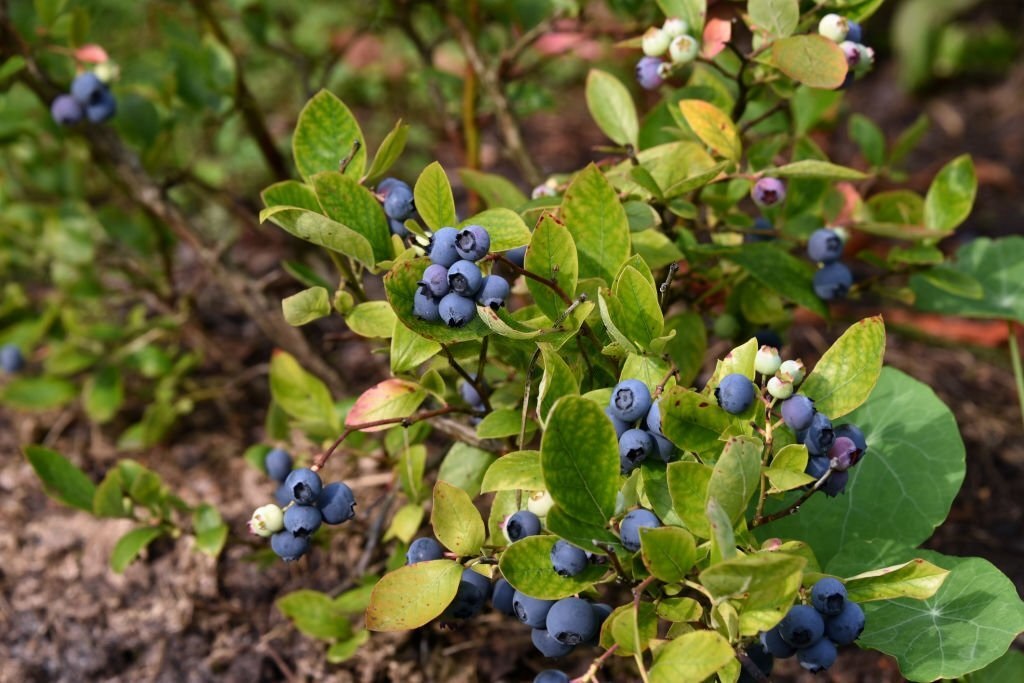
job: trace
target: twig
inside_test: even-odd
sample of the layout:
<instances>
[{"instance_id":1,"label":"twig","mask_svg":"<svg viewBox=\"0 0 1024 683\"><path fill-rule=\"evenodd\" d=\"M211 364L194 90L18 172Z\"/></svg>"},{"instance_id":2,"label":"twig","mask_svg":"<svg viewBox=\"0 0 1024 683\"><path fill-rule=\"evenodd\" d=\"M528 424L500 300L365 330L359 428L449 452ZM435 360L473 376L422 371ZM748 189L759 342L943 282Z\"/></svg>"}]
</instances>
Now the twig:
<instances>
[{"instance_id":1,"label":"twig","mask_svg":"<svg viewBox=\"0 0 1024 683\"><path fill-rule=\"evenodd\" d=\"M372 555L380 540L384 522L395 498L395 492L389 492L381 502L381 507L371 524L365 535L366 539L366 544L359 560L357 563L353 573L357 576L363 576L372 558Z\"/></svg>"},{"instance_id":2,"label":"twig","mask_svg":"<svg viewBox=\"0 0 1024 683\"><path fill-rule=\"evenodd\" d=\"M752 119L741 126L740 131L741 135L747 132L752 128L770 118L777 113L784 111L788 101L782 100L766 110L761 114Z\"/></svg>"},{"instance_id":3,"label":"twig","mask_svg":"<svg viewBox=\"0 0 1024 683\"><path fill-rule=\"evenodd\" d=\"M675 376L678 380L679 371L675 364L673 363L669 371L663 379L656 386L653 394L653 398L658 398L663 392L668 382Z\"/></svg>"},{"instance_id":4,"label":"twig","mask_svg":"<svg viewBox=\"0 0 1024 683\"><path fill-rule=\"evenodd\" d=\"M740 662L745 672L756 681L759 683L770 683L771 679L757 666L744 650L736 650L736 657Z\"/></svg>"},{"instance_id":5,"label":"twig","mask_svg":"<svg viewBox=\"0 0 1024 683\"><path fill-rule=\"evenodd\" d=\"M469 384L477 391L487 413L491 412L492 408L486 391L483 384L482 374L478 374L476 378L469 374L457 361L446 344L440 344L441 348L448 360L451 367Z\"/></svg>"},{"instance_id":6,"label":"twig","mask_svg":"<svg viewBox=\"0 0 1024 683\"><path fill-rule=\"evenodd\" d=\"M619 644L615 643L597 658L594 661L585 673L581 676L571 681L571 683L588 683L597 681L596 675L598 671L608 658L619 648Z\"/></svg>"},{"instance_id":7,"label":"twig","mask_svg":"<svg viewBox=\"0 0 1024 683\"><path fill-rule=\"evenodd\" d=\"M659 288L659 305L664 306L665 296L669 289L671 282L679 268L678 262L674 262L669 265L667 276Z\"/></svg>"},{"instance_id":8,"label":"twig","mask_svg":"<svg viewBox=\"0 0 1024 683\"><path fill-rule=\"evenodd\" d=\"M761 517L755 517L752 521L750 527L752 529L763 525L789 516L797 512L800 507L817 491L825 484L835 470L830 467L819 480L796 501L785 508L767 516Z\"/></svg>"},{"instance_id":9,"label":"twig","mask_svg":"<svg viewBox=\"0 0 1024 683\"><path fill-rule=\"evenodd\" d=\"M547 278L526 269L514 263L501 254L494 253L486 257L489 260L498 261L513 270L518 274L534 280L544 285L549 288L562 299L565 304L569 305L573 305L573 300L562 288L555 280Z\"/></svg>"},{"instance_id":10,"label":"twig","mask_svg":"<svg viewBox=\"0 0 1024 683\"><path fill-rule=\"evenodd\" d=\"M633 603L634 615L634 621L633 625L635 650L634 653L634 659L637 664L639 672L644 683L648 683L648 677L645 665L643 659L641 641L639 631L639 624L640 616L639 612L641 599L644 591L656 578L652 575L646 578L633 589L634 599Z\"/></svg>"},{"instance_id":11,"label":"twig","mask_svg":"<svg viewBox=\"0 0 1024 683\"><path fill-rule=\"evenodd\" d=\"M520 430L517 443L520 450L524 449L525 441L525 435L532 381L532 374L541 352L539 347L534 352L528 365L525 378L524 387L524 393L522 409Z\"/></svg>"},{"instance_id":12,"label":"twig","mask_svg":"<svg viewBox=\"0 0 1024 683\"><path fill-rule=\"evenodd\" d=\"M1022 367L1020 352L1016 334L1015 325L1012 320L1008 320L1008 337L1011 362L1018 394L1019 407L1022 414L1022 419L1024 419L1024 371Z\"/></svg>"}]
</instances>

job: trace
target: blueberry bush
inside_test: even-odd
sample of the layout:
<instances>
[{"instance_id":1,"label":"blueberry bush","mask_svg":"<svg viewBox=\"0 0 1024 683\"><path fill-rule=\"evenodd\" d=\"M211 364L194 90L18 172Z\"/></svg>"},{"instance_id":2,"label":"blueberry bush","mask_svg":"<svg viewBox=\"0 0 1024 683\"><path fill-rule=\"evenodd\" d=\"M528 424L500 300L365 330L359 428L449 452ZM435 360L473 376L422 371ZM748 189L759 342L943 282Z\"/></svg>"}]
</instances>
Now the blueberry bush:
<instances>
[{"instance_id":1,"label":"blueberry bush","mask_svg":"<svg viewBox=\"0 0 1024 683\"><path fill-rule=\"evenodd\" d=\"M937 245L968 218L978 189L973 162L963 155L941 167L924 195L897 186L925 124L915 123L891 144L867 116L851 116L848 133L866 163L863 170L830 161L814 137L876 58L864 22L882 0L659 1L655 9L611 2L638 30L620 43L633 84L596 67L585 74L585 107L607 140L597 163L544 179L525 155L511 100L516 61L547 28L587 8L558 1L517 41L499 7L435 9L431 3L384 4L415 44L419 25L453 35L514 167L534 188L529 196L505 176L419 159L406 122L365 132L351 108L329 88L315 90L298 114L290 145L295 176L251 106L252 95L222 29L199 59L212 80L177 94L238 115L277 181L262 189L259 222L294 239L305 259L284 264L294 283L271 324L264 292L246 308L279 348L270 359L266 441L249 447L244 457L267 476L267 503L254 510L248 530L270 541L259 557L298 561L360 514L373 514L367 553L384 544L387 571L371 573L368 553L355 566L363 581L336 596L304 589L279 598L277 606L304 633L327 642L326 660L341 663L381 633L461 624L493 609L505 629L527 629L535 649L548 659L585 651L592 664L572 678L555 665L534 681L596 681L610 669L648 681L770 681L774 660L792 657L812 673L838 666L850 645L891 654L908 680L999 680L1009 646L1024 629L1024 605L1010 580L985 559L944 555L921 547L945 519L965 477L966 453L953 415L927 385L883 364L887 333L881 314L851 324L812 367L781 354L779 334L805 310L827 319L842 298L876 309L894 300L925 310L1022 322L1018 238L972 241L948 264ZM102 307L70 314L57 302L41 323L31 300L13 284L0 312L4 403L27 408L61 406L80 392L91 420L111 419L124 400L123 373L136 370L160 383L153 393L162 429L143 439L137 426L121 437L125 448L157 442L190 406L188 351L177 362L165 323L136 313L96 339L73 325ZM121 571L155 538L187 534L214 556L232 539L214 507L187 505L135 460L121 460L97 486L66 457L34 445L25 452L47 490L68 506L140 522L119 544L111 563ZM24 82L50 108L54 124L123 161L120 137L150 135L124 120L156 109L136 91L122 107L113 61L94 50L76 53L77 73L58 89L32 55L9 45L2 78ZM388 359L390 375L356 396L348 393L297 330L333 317ZM375 511L332 471L351 473L371 459L390 471L387 503ZM90 241L84 237L69 297L99 297L109 283L86 289ZM196 234L135 193L138 205L190 241ZM220 281L240 282L209 246L198 247ZM153 282L170 316L188 303L165 282ZM864 235L896 244L883 253L851 247ZM15 36L27 18L4 12L4 37ZM23 354L48 345L43 373ZM474 198L463 208L451 183L455 176ZM114 163L108 173L115 182L140 178ZM447 83L438 79L425 96L444 99ZM201 16L219 27L208 3L196 1ZM41 207L24 205L14 215L28 221ZM65 348L69 368L48 367ZM160 261L160 248L133 257Z\"/></svg>"}]
</instances>

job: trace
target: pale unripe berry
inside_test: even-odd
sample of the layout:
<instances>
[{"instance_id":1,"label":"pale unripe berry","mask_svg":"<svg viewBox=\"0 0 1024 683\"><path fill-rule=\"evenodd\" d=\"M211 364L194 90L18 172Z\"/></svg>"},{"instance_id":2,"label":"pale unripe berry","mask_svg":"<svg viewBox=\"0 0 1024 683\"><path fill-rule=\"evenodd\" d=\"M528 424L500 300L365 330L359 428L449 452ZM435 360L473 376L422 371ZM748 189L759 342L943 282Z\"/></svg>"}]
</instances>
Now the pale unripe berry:
<instances>
[{"instance_id":1,"label":"pale unripe berry","mask_svg":"<svg viewBox=\"0 0 1024 683\"><path fill-rule=\"evenodd\" d=\"M856 46L860 55L860 56L856 69L859 72L864 72L869 70L873 66L875 59L875 52L873 48L858 44Z\"/></svg>"},{"instance_id":2,"label":"pale unripe berry","mask_svg":"<svg viewBox=\"0 0 1024 683\"><path fill-rule=\"evenodd\" d=\"M661 29L670 39L689 33L689 26L687 22L680 18L667 18Z\"/></svg>"},{"instance_id":3,"label":"pale unripe berry","mask_svg":"<svg viewBox=\"0 0 1024 683\"><path fill-rule=\"evenodd\" d=\"M834 13L831 13L826 15L820 20L818 30L820 34L833 41L839 43L846 39L849 29L849 24L846 18Z\"/></svg>"},{"instance_id":4,"label":"pale unripe berry","mask_svg":"<svg viewBox=\"0 0 1024 683\"><path fill-rule=\"evenodd\" d=\"M255 510L248 524L250 532L261 537L268 537L280 531L284 528L283 519L283 512L281 508L274 504L269 504L260 507Z\"/></svg>"},{"instance_id":5,"label":"pale unripe berry","mask_svg":"<svg viewBox=\"0 0 1024 683\"><path fill-rule=\"evenodd\" d=\"M860 68L860 63L864 56L858 44L848 41L844 41L839 44L840 49L842 50L848 64L849 70L853 71Z\"/></svg>"},{"instance_id":6,"label":"pale unripe berry","mask_svg":"<svg viewBox=\"0 0 1024 683\"><path fill-rule=\"evenodd\" d=\"M673 38L669 46L669 50L671 61L677 65L689 63L698 57L699 47L697 40L691 36L687 35L682 35Z\"/></svg>"},{"instance_id":7,"label":"pale unripe berry","mask_svg":"<svg viewBox=\"0 0 1024 683\"><path fill-rule=\"evenodd\" d=\"M754 366L756 371L765 376L774 375L780 368L782 361L777 349L771 346L763 345L758 351L755 356Z\"/></svg>"},{"instance_id":8,"label":"pale unripe berry","mask_svg":"<svg viewBox=\"0 0 1024 683\"><path fill-rule=\"evenodd\" d=\"M554 504L554 501L549 492L545 490L533 492L529 497L527 501L527 509L531 512L540 517L546 516Z\"/></svg>"},{"instance_id":9,"label":"pale unripe berry","mask_svg":"<svg viewBox=\"0 0 1024 683\"><path fill-rule=\"evenodd\" d=\"M644 34L642 38L642 48L643 52L646 56L657 57L662 55L668 50L672 37L665 33L663 30L656 27L650 27Z\"/></svg>"},{"instance_id":10,"label":"pale unripe berry","mask_svg":"<svg viewBox=\"0 0 1024 683\"><path fill-rule=\"evenodd\" d=\"M806 370L804 365L801 360L787 360L782 362L778 371L778 375L781 379L791 381L794 385L798 385L804 378L806 374Z\"/></svg>"},{"instance_id":11,"label":"pale unripe berry","mask_svg":"<svg viewBox=\"0 0 1024 683\"><path fill-rule=\"evenodd\" d=\"M777 399L783 400L792 396L794 389L793 383L776 377L771 377L767 383L767 389L770 395Z\"/></svg>"}]
</instances>

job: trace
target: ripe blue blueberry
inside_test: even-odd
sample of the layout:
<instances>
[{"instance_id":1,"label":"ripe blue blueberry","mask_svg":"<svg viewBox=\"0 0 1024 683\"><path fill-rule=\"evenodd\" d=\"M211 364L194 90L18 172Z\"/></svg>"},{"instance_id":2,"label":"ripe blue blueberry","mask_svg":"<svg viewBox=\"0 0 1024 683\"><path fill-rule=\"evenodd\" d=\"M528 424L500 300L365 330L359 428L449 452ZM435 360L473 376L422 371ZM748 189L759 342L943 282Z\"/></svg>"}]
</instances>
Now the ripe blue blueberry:
<instances>
[{"instance_id":1,"label":"ripe blue blueberry","mask_svg":"<svg viewBox=\"0 0 1024 683\"><path fill-rule=\"evenodd\" d=\"M53 121L59 125L68 126L74 125L80 122L84 117L84 112L81 104L73 97L67 94L62 94L55 98L51 104L51 114Z\"/></svg>"},{"instance_id":2,"label":"ripe blue blueberry","mask_svg":"<svg viewBox=\"0 0 1024 683\"><path fill-rule=\"evenodd\" d=\"M319 476L309 468L300 468L292 471L285 480L285 484L294 501L300 505L312 505L316 503L322 490L322 482Z\"/></svg>"},{"instance_id":3,"label":"ripe blue blueberry","mask_svg":"<svg viewBox=\"0 0 1024 683\"><path fill-rule=\"evenodd\" d=\"M853 643L863 631L865 624L865 616L861 606L850 600L846 600L841 611L838 615L830 617L826 620L826 631L828 638L838 645L847 645Z\"/></svg>"},{"instance_id":4,"label":"ripe blue blueberry","mask_svg":"<svg viewBox=\"0 0 1024 683\"><path fill-rule=\"evenodd\" d=\"M825 631L824 619L814 608L806 605L794 605L778 625L779 633L785 642L798 649L810 646L822 638Z\"/></svg>"},{"instance_id":5,"label":"ripe blue blueberry","mask_svg":"<svg viewBox=\"0 0 1024 683\"><path fill-rule=\"evenodd\" d=\"M663 436L658 434L652 434L656 447L656 454L663 462L668 463L674 460L677 454L677 448L670 440Z\"/></svg>"},{"instance_id":6,"label":"ripe blue blueberry","mask_svg":"<svg viewBox=\"0 0 1024 683\"><path fill-rule=\"evenodd\" d=\"M510 250L505 253L505 258L521 268L524 266L527 247L523 246Z\"/></svg>"},{"instance_id":7,"label":"ripe blue blueberry","mask_svg":"<svg viewBox=\"0 0 1024 683\"><path fill-rule=\"evenodd\" d=\"M552 638L561 643L573 646L592 638L597 629L597 621L593 610L588 601L574 597L568 597L557 601L551 608L546 617L546 627Z\"/></svg>"},{"instance_id":8,"label":"ripe blue blueberry","mask_svg":"<svg viewBox=\"0 0 1024 683\"><path fill-rule=\"evenodd\" d=\"M863 44L863 29L861 24L855 21L848 20L848 31L846 37L847 40L859 44Z\"/></svg>"},{"instance_id":9,"label":"ripe blue blueberry","mask_svg":"<svg viewBox=\"0 0 1024 683\"><path fill-rule=\"evenodd\" d=\"M291 471L293 462L291 457L288 452L281 448L274 448L267 453L264 459L264 465L268 475L277 482L284 482L288 475Z\"/></svg>"},{"instance_id":10,"label":"ripe blue blueberry","mask_svg":"<svg viewBox=\"0 0 1024 683\"><path fill-rule=\"evenodd\" d=\"M828 453L832 468L838 471L846 471L857 462L859 452L852 439L845 437L836 437L834 442Z\"/></svg>"},{"instance_id":11,"label":"ripe blue blueberry","mask_svg":"<svg viewBox=\"0 0 1024 683\"><path fill-rule=\"evenodd\" d=\"M451 266L446 274L451 292L467 297L471 297L479 291L483 283L483 276L478 266L473 262L461 259Z\"/></svg>"},{"instance_id":12,"label":"ripe blue blueberry","mask_svg":"<svg viewBox=\"0 0 1024 683\"><path fill-rule=\"evenodd\" d=\"M843 251L843 242L839 234L830 229L824 228L812 233L808 241L807 250L809 258L813 261L828 264L839 260Z\"/></svg>"},{"instance_id":13,"label":"ripe blue blueberry","mask_svg":"<svg viewBox=\"0 0 1024 683\"><path fill-rule=\"evenodd\" d=\"M471 407L475 409L482 410L484 407L482 399L476 388L471 384L463 380L459 384L459 393L463 400Z\"/></svg>"},{"instance_id":14,"label":"ripe blue blueberry","mask_svg":"<svg viewBox=\"0 0 1024 683\"><path fill-rule=\"evenodd\" d=\"M834 663L837 657L837 649L835 644L827 638L822 638L813 644L797 651L797 657L801 667L813 673L818 673L827 669Z\"/></svg>"},{"instance_id":15,"label":"ripe blue blueberry","mask_svg":"<svg viewBox=\"0 0 1024 683\"><path fill-rule=\"evenodd\" d=\"M482 611L490 594L490 583L488 579L470 568L464 568L456 594L452 601L443 612L442 617L448 619L467 619L477 615Z\"/></svg>"},{"instance_id":16,"label":"ripe blue blueberry","mask_svg":"<svg viewBox=\"0 0 1024 683\"><path fill-rule=\"evenodd\" d=\"M825 616L834 616L840 614L846 601L847 591L842 582L832 577L825 577L814 584L811 591L811 600L813 607Z\"/></svg>"},{"instance_id":17,"label":"ripe blue blueberry","mask_svg":"<svg viewBox=\"0 0 1024 683\"><path fill-rule=\"evenodd\" d=\"M427 561L442 559L444 554L444 550L440 543L434 539L429 537L422 537L414 540L410 545L406 553L406 564L409 565Z\"/></svg>"},{"instance_id":18,"label":"ripe blue blueberry","mask_svg":"<svg viewBox=\"0 0 1024 683\"><path fill-rule=\"evenodd\" d=\"M846 471L835 471L830 477L823 486L822 489L828 497L834 497L844 492L849 478L849 473Z\"/></svg>"},{"instance_id":19,"label":"ripe blue blueberry","mask_svg":"<svg viewBox=\"0 0 1024 683\"><path fill-rule=\"evenodd\" d=\"M490 247L490 237L488 231L480 225L469 225L459 231L455 243L456 250L460 258L471 261L476 261L487 255Z\"/></svg>"},{"instance_id":20,"label":"ripe blue blueberry","mask_svg":"<svg viewBox=\"0 0 1024 683\"><path fill-rule=\"evenodd\" d=\"M540 653L544 656L550 658L559 658L567 655L574 649L574 645L570 644L562 643L554 639L549 631L543 628L533 628L531 635L531 641Z\"/></svg>"},{"instance_id":21,"label":"ripe blue blueberry","mask_svg":"<svg viewBox=\"0 0 1024 683\"><path fill-rule=\"evenodd\" d=\"M441 319L438 301L429 295L424 293L422 288L416 290L413 300L413 313L415 317L427 322L436 322Z\"/></svg>"},{"instance_id":22,"label":"ripe blue blueberry","mask_svg":"<svg viewBox=\"0 0 1024 683\"><path fill-rule=\"evenodd\" d=\"M321 512L317 507L309 505L291 505L284 513L284 525L285 529L298 537L306 537L311 535L319 528L323 521Z\"/></svg>"},{"instance_id":23,"label":"ripe blue blueberry","mask_svg":"<svg viewBox=\"0 0 1024 683\"><path fill-rule=\"evenodd\" d=\"M458 229L451 227L443 227L432 234L428 250L429 257L433 263L441 265L447 268L454 264L460 258L455 245L458 233Z\"/></svg>"},{"instance_id":24,"label":"ripe blue blueberry","mask_svg":"<svg viewBox=\"0 0 1024 683\"><path fill-rule=\"evenodd\" d=\"M760 640L766 651L775 657L780 658L787 658L795 654L795 649L781 637L778 626L760 634Z\"/></svg>"},{"instance_id":25,"label":"ripe blue blueberry","mask_svg":"<svg viewBox=\"0 0 1024 683\"><path fill-rule=\"evenodd\" d=\"M409 231L404 222L392 218L388 218L389 228L391 233L403 239L409 235Z\"/></svg>"},{"instance_id":26,"label":"ripe blue blueberry","mask_svg":"<svg viewBox=\"0 0 1024 683\"><path fill-rule=\"evenodd\" d=\"M734 414L739 414L748 410L755 400L755 388L751 380L741 373L732 373L722 378L714 392L719 405L727 412Z\"/></svg>"},{"instance_id":27,"label":"ripe blue blueberry","mask_svg":"<svg viewBox=\"0 0 1024 683\"><path fill-rule=\"evenodd\" d=\"M843 298L847 295L853 284L853 277L848 267L841 263L836 262L827 265L817 271L813 278L813 288L817 296L826 301Z\"/></svg>"},{"instance_id":28,"label":"ripe blue blueberry","mask_svg":"<svg viewBox=\"0 0 1024 683\"><path fill-rule=\"evenodd\" d=\"M353 492L344 482L334 482L324 487L318 499L317 505L321 512L325 523L330 524L339 524L349 520L355 516L356 501Z\"/></svg>"},{"instance_id":29,"label":"ripe blue blueberry","mask_svg":"<svg viewBox=\"0 0 1024 683\"><path fill-rule=\"evenodd\" d=\"M533 683L570 683L570 679L568 675L561 671L552 669L542 671L533 679Z\"/></svg>"},{"instance_id":30,"label":"ripe blue blueberry","mask_svg":"<svg viewBox=\"0 0 1024 683\"><path fill-rule=\"evenodd\" d=\"M639 429L629 429L620 437L618 442L620 459L620 467L623 474L627 474L640 465L657 447L651 434Z\"/></svg>"},{"instance_id":31,"label":"ripe blue blueberry","mask_svg":"<svg viewBox=\"0 0 1024 683\"><path fill-rule=\"evenodd\" d=\"M114 116L116 112L116 100L113 94L109 90L104 87L100 92L98 101L94 103L90 102L85 108L86 118L93 123L101 123L108 120Z\"/></svg>"},{"instance_id":32,"label":"ripe blue blueberry","mask_svg":"<svg viewBox=\"0 0 1024 683\"><path fill-rule=\"evenodd\" d=\"M755 221L750 232L746 233L744 237L746 242L759 242L770 241L774 239L774 228L771 221L763 217L758 217Z\"/></svg>"},{"instance_id":33,"label":"ripe blue blueberry","mask_svg":"<svg viewBox=\"0 0 1024 683\"><path fill-rule=\"evenodd\" d=\"M603 409L606 415L612 423L615 430L617 439L621 437L623 433L631 428L631 424L618 418L610 406Z\"/></svg>"},{"instance_id":34,"label":"ripe blue blueberry","mask_svg":"<svg viewBox=\"0 0 1024 683\"><path fill-rule=\"evenodd\" d=\"M829 450L835 441L835 434L830 419L820 412L816 412L813 416L805 434L803 443L807 446L809 455L818 456L827 455Z\"/></svg>"},{"instance_id":35,"label":"ripe blue blueberry","mask_svg":"<svg viewBox=\"0 0 1024 683\"><path fill-rule=\"evenodd\" d=\"M644 509L637 509L630 512L623 518L619 529L621 542L628 551L635 552L640 549L640 528L656 528L661 526L661 522L654 513Z\"/></svg>"},{"instance_id":36,"label":"ripe blue blueberry","mask_svg":"<svg viewBox=\"0 0 1024 683\"><path fill-rule=\"evenodd\" d=\"M837 439L841 437L846 437L852 440L859 452L858 459L864 455L868 449L868 447L864 433L855 425L849 423L834 427L834 431Z\"/></svg>"},{"instance_id":37,"label":"ripe blue blueberry","mask_svg":"<svg viewBox=\"0 0 1024 683\"><path fill-rule=\"evenodd\" d=\"M411 217L415 209L413 192L409 185L401 181L397 181L388 186L386 195L384 199L383 206L384 212L389 218L400 221L403 221Z\"/></svg>"},{"instance_id":38,"label":"ripe blue blueberry","mask_svg":"<svg viewBox=\"0 0 1024 683\"><path fill-rule=\"evenodd\" d=\"M0 369L9 374L13 374L18 372L23 368L25 363L23 354L18 346L12 343L8 343L0 347Z\"/></svg>"},{"instance_id":39,"label":"ripe blue blueberry","mask_svg":"<svg viewBox=\"0 0 1024 683\"><path fill-rule=\"evenodd\" d=\"M760 328L753 333L759 348L763 346L773 347L777 349L782 349L783 345L783 341L780 335L775 331L769 328Z\"/></svg>"},{"instance_id":40,"label":"ripe blue blueberry","mask_svg":"<svg viewBox=\"0 0 1024 683\"><path fill-rule=\"evenodd\" d=\"M493 607L500 612L513 617L515 613L513 606L513 601L515 590L508 581L503 578L499 578L495 583L493 588L491 600Z\"/></svg>"},{"instance_id":41,"label":"ripe blue blueberry","mask_svg":"<svg viewBox=\"0 0 1024 683\"><path fill-rule=\"evenodd\" d=\"M469 323L476 316L476 308L473 300L462 296L454 292L451 292L440 300L437 310L441 320L450 327L454 328L461 327Z\"/></svg>"},{"instance_id":42,"label":"ripe blue blueberry","mask_svg":"<svg viewBox=\"0 0 1024 683\"><path fill-rule=\"evenodd\" d=\"M492 274L485 277L476 299L477 303L484 306L489 307L493 310L497 310L505 305L510 293L510 286L507 280L501 276Z\"/></svg>"},{"instance_id":43,"label":"ripe blue blueberry","mask_svg":"<svg viewBox=\"0 0 1024 683\"><path fill-rule=\"evenodd\" d=\"M286 484L282 483L275 491L274 497L276 502L279 506L283 507L292 502L292 495L290 490Z\"/></svg>"},{"instance_id":44,"label":"ripe blue blueberry","mask_svg":"<svg viewBox=\"0 0 1024 683\"><path fill-rule=\"evenodd\" d=\"M564 540L558 540L552 548L550 555L552 566L556 573L563 577L570 577L578 575L588 567L588 558L586 552Z\"/></svg>"},{"instance_id":45,"label":"ripe blue blueberry","mask_svg":"<svg viewBox=\"0 0 1024 683\"><path fill-rule=\"evenodd\" d=\"M517 590L513 597L513 609L518 619L525 624L534 628L546 628L546 622L547 614L556 601L546 600L542 600L528 596Z\"/></svg>"},{"instance_id":46,"label":"ripe blue blueberry","mask_svg":"<svg viewBox=\"0 0 1024 683\"><path fill-rule=\"evenodd\" d=\"M512 543L526 537L539 534L541 529L541 524L537 515L527 510L519 510L508 518L505 523L505 534Z\"/></svg>"},{"instance_id":47,"label":"ripe blue blueberry","mask_svg":"<svg viewBox=\"0 0 1024 683\"><path fill-rule=\"evenodd\" d=\"M488 577L469 568L463 570L461 581L469 583L474 586L483 597L484 603L491 598L492 584Z\"/></svg>"},{"instance_id":48,"label":"ripe blue blueberry","mask_svg":"<svg viewBox=\"0 0 1024 683\"><path fill-rule=\"evenodd\" d=\"M795 432L806 430L810 425L815 414L814 401L805 395L799 393L784 401L781 406L781 412L784 423Z\"/></svg>"},{"instance_id":49,"label":"ripe blue blueberry","mask_svg":"<svg viewBox=\"0 0 1024 683\"><path fill-rule=\"evenodd\" d=\"M751 195L755 203L761 207L767 207L776 205L782 203L786 196L786 187L784 182L778 179L769 177L763 177L756 182L752 188Z\"/></svg>"},{"instance_id":50,"label":"ripe blue blueberry","mask_svg":"<svg viewBox=\"0 0 1024 683\"><path fill-rule=\"evenodd\" d=\"M85 107L94 104L99 104L103 98L103 92L107 90L107 86L101 81L95 73L91 72L84 72L75 77L71 85L70 92L72 97Z\"/></svg>"},{"instance_id":51,"label":"ripe blue blueberry","mask_svg":"<svg viewBox=\"0 0 1024 683\"><path fill-rule=\"evenodd\" d=\"M661 425L660 404L660 400L653 402L647 413L645 420L645 424L647 428L652 434L663 435Z\"/></svg>"},{"instance_id":52,"label":"ripe blue blueberry","mask_svg":"<svg viewBox=\"0 0 1024 683\"><path fill-rule=\"evenodd\" d=\"M636 77L641 87L647 90L652 90L656 89L662 85L663 81L661 73L661 68L664 63L660 58L645 56L639 60L635 67Z\"/></svg>"},{"instance_id":53,"label":"ripe blue blueberry","mask_svg":"<svg viewBox=\"0 0 1024 683\"><path fill-rule=\"evenodd\" d=\"M829 469L830 463L827 456L814 456L809 458L805 470L806 474L810 475L816 480L820 479L825 473Z\"/></svg>"},{"instance_id":54,"label":"ripe blue blueberry","mask_svg":"<svg viewBox=\"0 0 1024 683\"><path fill-rule=\"evenodd\" d=\"M773 667L774 660L773 656L759 643L754 643L746 647L746 653L749 658L764 676L769 676ZM756 683L757 679L744 668L742 671L737 683Z\"/></svg>"},{"instance_id":55,"label":"ripe blue blueberry","mask_svg":"<svg viewBox=\"0 0 1024 683\"><path fill-rule=\"evenodd\" d=\"M448 273L448 269L444 266L435 263L427 267L418 283L422 292L435 299L439 299L449 293Z\"/></svg>"},{"instance_id":56,"label":"ripe blue blueberry","mask_svg":"<svg viewBox=\"0 0 1024 683\"><path fill-rule=\"evenodd\" d=\"M278 555L283 560L287 562L296 560L308 551L310 544L309 538L304 536L297 536L289 531L285 530L276 533L271 536L271 547L274 553Z\"/></svg>"},{"instance_id":57,"label":"ripe blue blueberry","mask_svg":"<svg viewBox=\"0 0 1024 683\"><path fill-rule=\"evenodd\" d=\"M584 644L591 646L598 646L600 641L600 634L603 624L614 610L610 605L603 603L591 603L591 607L594 613L596 624L595 634Z\"/></svg>"},{"instance_id":58,"label":"ripe blue blueberry","mask_svg":"<svg viewBox=\"0 0 1024 683\"><path fill-rule=\"evenodd\" d=\"M613 389L610 402L610 407L614 416L626 422L633 423L644 417L650 409L652 401L650 391L644 383L635 379L629 379L618 383Z\"/></svg>"}]
</instances>

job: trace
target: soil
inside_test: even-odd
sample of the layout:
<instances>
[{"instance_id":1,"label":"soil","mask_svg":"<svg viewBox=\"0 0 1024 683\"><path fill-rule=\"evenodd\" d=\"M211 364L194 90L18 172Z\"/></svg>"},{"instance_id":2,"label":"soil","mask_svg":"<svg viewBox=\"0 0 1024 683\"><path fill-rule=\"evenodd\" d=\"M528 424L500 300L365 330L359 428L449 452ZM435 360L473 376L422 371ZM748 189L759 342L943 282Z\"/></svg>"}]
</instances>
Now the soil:
<instances>
[{"instance_id":1,"label":"soil","mask_svg":"<svg viewBox=\"0 0 1024 683\"><path fill-rule=\"evenodd\" d=\"M300 587L336 593L356 580L350 571L363 551L362 539L373 513L329 537L328 545L299 563L261 566L250 557L258 547L244 530L250 510L268 500L273 488L239 456L247 445L259 441L267 399L264 374L249 374L225 396L235 414L230 430L212 406L187 418L167 445L136 456L190 502L211 502L232 527L227 549L217 561L192 551L187 540L157 543L122 575L114 574L106 559L128 523L96 519L60 506L44 495L18 447L42 441L69 455L97 481L118 456L110 445L111 435L91 428L73 414L23 415L0 410L0 675L0 683L111 681L240 681L403 682L524 681L546 665L534 652L527 632L494 615L482 617L458 632L433 627L409 634L374 634L371 644L342 666L325 664L323 644L298 634L274 607L273 600ZM1000 567L1024 594L1024 506L1024 434L1005 347L990 349L927 336L911 318L891 335L886 361L931 385L955 413L968 450L968 476L948 519L926 546L951 554L982 556ZM851 92L850 108L876 118L891 138L923 109L937 120L912 162L911 184L921 190L943 161L965 151L975 154L981 180L978 208L962 232L967 235L1005 234L1021 223L1020 179L1024 174L1024 101L1018 96L1024 81L1024 64L1018 64L1004 81L948 84L916 100L892 87L892 67L886 64ZM602 143L578 97L575 108L530 119L527 136L545 172L558 172L578 165L581 150ZM800 671L792 660L777 665L775 681L889 682L902 680L893 659L848 647L833 670L818 678ZM813 361L851 320L876 311L849 309L830 327L819 322L795 328L787 353ZM349 374L357 391L373 382L372 359L357 344L340 340L325 347L330 359ZM331 476L352 481L361 500L380 501L384 493L374 469L332 464ZM217 328L216 303L211 301L210 334L229 345L238 329ZM256 364L270 355L251 329L246 351ZM591 658L579 652L558 665L577 675L586 669ZM606 668L601 680L629 681L628 669ZM382 566L385 550L372 555L371 568Z\"/></svg>"}]
</instances>

